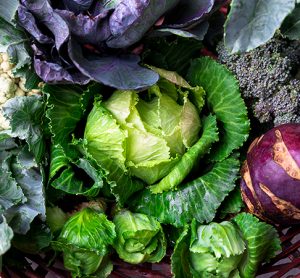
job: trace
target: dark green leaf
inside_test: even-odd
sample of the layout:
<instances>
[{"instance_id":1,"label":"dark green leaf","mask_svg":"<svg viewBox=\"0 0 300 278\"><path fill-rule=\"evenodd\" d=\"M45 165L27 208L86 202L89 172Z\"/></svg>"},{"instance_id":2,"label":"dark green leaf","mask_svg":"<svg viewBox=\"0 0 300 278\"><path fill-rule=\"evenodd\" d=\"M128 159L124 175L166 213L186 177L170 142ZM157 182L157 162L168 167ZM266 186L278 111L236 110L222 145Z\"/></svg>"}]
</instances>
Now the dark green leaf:
<instances>
[{"instance_id":1,"label":"dark green leaf","mask_svg":"<svg viewBox=\"0 0 300 278\"><path fill-rule=\"evenodd\" d=\"M50 173L51 185L55 188L61 190L70 194L82 195L86 196L93 197L97 196L100 190L103 186L103 174L98 168L96 164L92 159L80 158L74 160L71 160L60 145L52 146L51 156ZM57 172L60 175L56 176Z\"/></svg>"},{"instance_id":2,"label":"dark green leaf","mask_svg":"<svg viewBox=\"0 0 300 278\"><path fill-rule=\"evenodd\" d=\"M189 249L190 241L190 230L188 225L184 226L184 230L181 234L177 241L175 246L174 251L171 257L171 267L172 273L174 276L174 278L192 278L193 276L190 271L190 264L189 259L190 253Z\"/></svg>"},{"instance_id":3,"label":"dark green leaf","mask_svg":"<svg viewBox=\"0 0 300 278\"><path fill-rule=\"evenodd\" d=\"M262 261L268 262L272 257L274 257L277 251L281 250L280 244L280 240L276 229L272 226L261 221L253 215L245 213L241 213L233 219L240 229L247 244L247 249L246 253L239 266L240 273L241 277L254 277Z\"/></svg>"},{"instance_id":4,"label":"dark green leaf","mask_svg":"<svg viewBox=\"0 0 300 278\"><path fill-rule=\"evenodd\" d=\"M204 57L193 61L188 74L188 80L195 86L202 86L206 93L207 99L207 104L210 111L216 115L218 121L221 125L220 136L220 143L214 147L210 156L211 160L220 161L229 156L232 152L234 150L242 146L248 137L250 125L247 115L246 107L240 93L238 83L232 74L222 65L208 57Z\"/></svg>"},{"instance_id":5,"label":"dark green leaf","mask_svg":"<svg viewBox=\"0 0 300 278\"><path fill-rule=\"evenodd\" d=\"M287 16L284 21L281 27L281 30L282 34L292 40L299 40L300 38L300 4L297 4L295 8L292 12L292 13Z\"/></svg>"},{"instance_id":6,"label":"dark green leaf","mask_svg":"<svg viewBox=\"0 0 300 278\"><path fill-rule=\"evenodd\" d=\"M151 194L150 190L145 190L136 196L129 204L133 211L139 212L154 216L159 222L166 224L171 224L177 227L181 227L195 218L200 223L209 222L215 217L216 211L224 199L235 186L235 181L237 177L239 169L239 161L233 158L229 158L215 165L212 170L205 175L183 185L177 191L167 192L159 194Z\"/></svg>"},{"instance_id":7,"label":"dark green leaf","mask_svg":"<svg viewBox=\"0 0 300 278\"><path fill-rule=\"evenodd\" d=\"M82 87L76 86L70 86L44 85L43 92L47 94L47 110L46 115L50 122L50 130L52 134L52 140L54 144L59 144L65 149L69 149L69 146L68 146L72 139L72 134L75 130L78 123L82 118L86 109L90 102L92 102L94 97L96 93L100 94L100 86L96 84L89 86L85 91Z\"/></svg>"},{"instance_id":8,"label":"dark green leaf","mask_svg":"<svg viewBox=\"0 0 300 278\"><path fill-rule=\"evenodd\" d=\"M52 235L49 228L43 224L33 224L35 225L31 225L31 229L29 231L26 235L15 234L12 242L13 246L23 252L32 254L36 254L40 252L45 248L49 246L52 239Z\"/></svg>"},{"instance_id":9,"label":"dark green leaf","mask_svg":"<svg viewBox=\"0 0 300 278\"><path fill-rule=\"evenodd\" d=\"M10 120L11 130L11 134L13 137L17 137L21 139L26 140L29 146L29 150L32 151L35 156L36 162L41 162L45 157L45 148L46 148L44 135L43 137L42 123L44 115L44 105L42 101L42 98L36 95L21 97L16 97L7 101L3 108L4 114Z\"/></svg>"},{"instance_id":10,"label":"dark green leaf","mask_svg":"<svg viewBox=\"0 0 300 278\"><path fill-rule=\"evenodd\" d=\"M246 0L232 0L230 11L225 26L225 45L232 53L248 51L257 47L265 43L272 38L276 31L280 26L287 15L292 12L295 6L295 0L272 0L266 1L254 0L250 1Z\"/></svg>"},{"instance_id":11,"label":"dark green leaf","mask_svg":"<svg viewBox=\"0 0 300 278\"><path fill-rule=\"evenodd\" d=\"M150 39L146 42L145 47L145 51L143 55L143 62L150 65L172 71L176 71L180 75L184 76L189 65L192 59L199 56L200 49L202 48L202 43L198 41L193 39L181 38L169 42L164 38L156 38L154 39Z\"/></svg>"},{"instance_id":12,"label":"dark green leaf","mask_svg":"<svg viewBox=\"0 0 300 278\"><path fill-rule=\"evenodd\" d=\"M239 212L240 212L244 205L241 195L240 189L238 186L227 196L222 204L219 209L219 216L222 220L224 218L229 214L235 214Z\"/></svg>"}]
</instances>

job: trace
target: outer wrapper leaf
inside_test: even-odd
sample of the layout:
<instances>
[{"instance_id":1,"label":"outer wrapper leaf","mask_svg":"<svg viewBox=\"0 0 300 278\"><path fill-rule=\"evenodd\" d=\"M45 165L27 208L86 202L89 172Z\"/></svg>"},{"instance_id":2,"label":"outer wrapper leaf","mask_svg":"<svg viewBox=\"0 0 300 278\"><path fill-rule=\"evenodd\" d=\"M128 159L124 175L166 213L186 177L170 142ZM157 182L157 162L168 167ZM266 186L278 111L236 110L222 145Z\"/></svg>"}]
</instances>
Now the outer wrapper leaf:
<instances>
[{"instance_id":1,"label":"outer wrapper leaf","mask_svg":"<svg viewBox=\"0 0 300 278\"><path fill-rule=\"evenodd\" d=\"M180 235L176 242L173 253L171 257L171 269L172 273L174 276L174 278L192 278L193 276L190 270L191 266L190 264L189 257L190 232L189 225L185 225L183 231Z\"/></svg>"},{"instance_id":2,"label":"outer wrapper leaf","mask_svg":"<svg viewBox=\"0 0 300 278\"><path fill-rule=\"evenodd\" d=\"M225 26L225 45L232 53L248 51L255 48L271 39L287 15L292 12L295 6L295 0L254 0L250 1L244 0L232 0L230 11Z\"/></svg>"},{"instance_id":3,"label":"outer wrapper leaf","mask_svg":"<svg viewBox=\"0 0 300 278\"><path fill-rule=\"evenodd\" d=\"M216 146L215 146L210 155L210 159L214 161L220 161L229 156L232 152L232 151L241 147L248 137L250 125L247 115L246 107L240 93L238 83L232 74L222 65L208 57L204 57L193 61L189 70L188 77L187 79L195 86L202 86L206 93L206 98L208 109L216 115L218 122L222 127L220 134L220 143Z\"/></svg>"},{"instance_id":4,"label":"outer wrapper leaf","mask_svg":"<svg viewBox=\"0 0 300 278\"><path fill-rule=\"evenodd\" d=\"M43 92L47 94L47 110L46 115L49 120L50 131L52 134L52 140L53 144L51 148L50 177L50 181L52 186L70 194L78 194L92 197L98 195L100 189L103 185L103 177L104 173L100 170L92 159L82 158L79 152L75 146L71 144L72 140L72 135L77 127L78 123L83 119L85 111L92 101L95 94L99 92L101 88L98 84L93 84L84 90L84 89L78 86L58 86L44 85ZM80 172L84 174L79 175L75 173Z\"/></svg>"},{"instance_id":5,"label":"outer wrapper leaf","mask_svg":"<svg viewBox=\"0 0 300 278\"><path fill-rule=\"evenodd\" d=\"M233 158L228 159L216 164L208 173L188 183L183 185L176 191L169 192L158 194L152 194L148 189L136 195L129 205L133 211L144 213L155 217L160 222L166 224L171 224L178 227L182 227L194 218L201 223L210 221L214 218L217 209L228 194L235 186L234 182L237 178L239 167L239 162ZM216 136L216 127L215 118L209 117L204 125L204 127L207 123L207 131L203 130L207 133L207 141Z\"/></svg>"},{"instance_id":6,"label":"outer wrapper leaf","mask_svg":"<svg viewBox=\"0 0 300 278\"><path fill-rule=\"evenodd\" d=\"M274 227L261 221L253 215L245 213L242 213L238 215L232 220L236 223L243 235L243 236L247 243L246 249L247 249L243 259L239 266L240 276L246 278L250 277L254 277L262 261L268 261L274 256L277 251L281 250L280 244L280 240L277 232Z\"/></svg>"}]
</instances>

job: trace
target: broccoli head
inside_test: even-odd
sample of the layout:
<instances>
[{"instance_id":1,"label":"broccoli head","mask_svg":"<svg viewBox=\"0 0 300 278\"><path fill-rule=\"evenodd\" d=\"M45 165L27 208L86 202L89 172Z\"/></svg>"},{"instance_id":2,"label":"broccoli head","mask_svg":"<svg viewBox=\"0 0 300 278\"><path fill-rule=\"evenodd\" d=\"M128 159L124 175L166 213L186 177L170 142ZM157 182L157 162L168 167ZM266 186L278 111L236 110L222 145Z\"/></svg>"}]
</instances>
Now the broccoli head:
<instances>
[{"instance_id":1,"label":"broccoli head","mask_svg":"<svg viewBox=\"0 0 300 278\"><path fill-rule=\"evenodd\" d=\"M300 123L300 80L299 76L300 62L300 41L289 41L277 35L267 43L249 52L238 54L230 54L225 48L223 43L220 43L217 48L218 56L219 61L227 66L228 69L234 73L239 83L242 94L251 113L261 123L266 123L275 125L291 122Z\"/></svg>"}]
</instances>

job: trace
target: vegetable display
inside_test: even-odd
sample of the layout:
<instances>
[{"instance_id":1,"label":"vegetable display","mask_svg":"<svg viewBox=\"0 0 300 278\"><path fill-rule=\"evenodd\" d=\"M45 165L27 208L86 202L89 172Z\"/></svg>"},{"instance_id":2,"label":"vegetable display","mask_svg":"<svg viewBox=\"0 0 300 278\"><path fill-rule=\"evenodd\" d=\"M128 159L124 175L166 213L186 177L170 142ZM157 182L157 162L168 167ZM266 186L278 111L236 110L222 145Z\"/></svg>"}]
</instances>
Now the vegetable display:
<instances>
[{"instance_id":1,"label":"vegetable display","mask_svg":"<svg viewBox=\"0 0 300 278\"><path fill-rule=\"evenodd\" d=\"M1 0L0 6L0 276L29 270L36 258L50 268L63 261L65 270L74 278L92 277L105 278L123 271L123 265L129 265L135 270L149 265L156 272L156 263L168 268L168 275L179 278L233 277L254 278L261 266L281 251L278 228L299 223L300 215L299 193L300 171L299 139L300 135L300 71L299 0L248 1L242 0L105 0L101 1L57 0Z\"/></svg>"},{"instance_id":2,"label":"vegetable display","mask_svg":"<svg viewBox=\"0 0 300 278\"><path fill-rule=\"evenodd\" d=\"M300 155L299 151L300 143L300 124L285 124L274 128L253 141L248 151L246 160L243 165L241 172L242 178L241 185L242 195L245 202L250 211L260 217L272 223L288 224L299 223L300 215L299 192L297 188L300 184Z\"/></svg>"}]
</instances>

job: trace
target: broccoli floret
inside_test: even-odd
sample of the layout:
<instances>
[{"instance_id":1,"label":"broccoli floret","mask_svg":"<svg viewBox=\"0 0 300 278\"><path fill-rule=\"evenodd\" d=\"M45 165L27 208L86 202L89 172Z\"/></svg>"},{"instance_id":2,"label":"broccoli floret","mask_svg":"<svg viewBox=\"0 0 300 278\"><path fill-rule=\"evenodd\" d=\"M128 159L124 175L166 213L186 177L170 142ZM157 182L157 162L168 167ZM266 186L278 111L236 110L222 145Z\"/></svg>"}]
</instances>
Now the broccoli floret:
<instances>
[{"instance_id":1,"label":"broccoli floret","mask_svg":"<svg viewBox=\"0 0 300 278\"><path fill-rule=\"evenodd\" d=\"M217 49L219 61L227 66L229 70L233 72L239 82L241 92L254 117L258 119L260 123L270 123L275 126L284 123L293 122L300 123L300 81L299 77L300 59L300 41L288 41L277 35L266 44L246 53L230 55L222 42L218 45Z\"/></svg>"}]
</instances>

